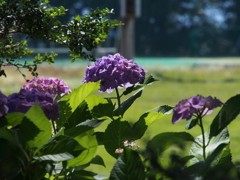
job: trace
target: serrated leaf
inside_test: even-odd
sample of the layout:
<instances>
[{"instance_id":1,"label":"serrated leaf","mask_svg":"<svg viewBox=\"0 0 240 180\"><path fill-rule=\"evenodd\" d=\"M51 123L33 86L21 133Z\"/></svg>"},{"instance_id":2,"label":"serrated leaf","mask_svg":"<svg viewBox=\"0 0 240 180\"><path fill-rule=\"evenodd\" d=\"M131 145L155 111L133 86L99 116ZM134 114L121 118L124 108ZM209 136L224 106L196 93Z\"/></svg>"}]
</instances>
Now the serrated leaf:
<instances>
[{"instance_id":1,"label":"serrated leaf","mask_svg":"<svg viewBox=\"0 0 240 180\"><path fill-rule=\"evenodd\" d=\"M69 118L72 114L73 113L71 108L68 102L66 101L60 101L58 102L59 108L59 110L60 116L58 120L56 122L58 128L63 127L65 123L67 123Z\"/></svg>"},{"instance_id":2,"label":"serrated leaf","mask_svg":"<svg viewBox=\"0 0 240 180\"><path fill-rule=\"evenodd\" d=\"M80 152L84 150L84 146L83 148L74 138L64 135L58 135L60 136L55 136L45 145L40 150L41 155L58 154L65 153L69 153L73 156L75 156L79 155Z\"/></svg>"},{"instance_id":3,"label":"serrated leaf","mask_svg":"<svg viewBox=\"0 0 240 180\"><path fill-rule=\"evenodd\" d=\"M69 104L72 110L72 112L85 100L88 96L94 92L98 91L100 87L100 82L90 82L82 85L78 88L76 89L71 93L63 97L60 101L67 101Z\"/></svg>"},{"instance_id":4,"label":"serrated leaf","mask_svg":"<svg viewBox=\"0 0 240 180\"><path fill-rule=\"evenodd\" d=\"M92 119L92 116L89 110L86 102L84 100L74 111L71 115L67 120L65 124L64 125L64 126L66 129L74 127L78 125L78 124L90 119Z\"/></svg>"},{"instance_id":5,"label":"serrated leaf","mask_svg":"<svg viewBox=\"0 0 240 180\"><path fill-rule=\"evenodd\" d=\"M70 137L75 137L79 135L80 134L95 128L99 126L104 121L102 120L92 119L94 120L87 120L79 124L72 128L70 128L66 130L65 131L65 135L72 136Z\"/></svg>"},{"instance_id":6,"label":"serrated leaf","mask_svg":"<svg viewBox=\"0 0 240 180\"><path fill-rule=\"evenodd\" d=\"M14 126L19 125L22 121L24 117L24 114L22 113L16 112L12 112L14 113L7 113L9 114L5 115L5 119L6 118L9 125Z\"/></svg>"},{"instance_id":7,"label":"serrated leaf","mask_svg":"<svg viewBox=\"0 0 240 180\"><path fill-rule=\"evenodd\" d=\"M110 180L130 180L134 179L139 180L143 180L145 179L145 175L144 168L143 164L138 153L132 150L126 148L123 153L117 160L110 174Z\"/></svg>"},{"instance_id":8,"label":"serrated leaf","mask_svg":"<svg viewBox=\"0 0 240 180\"><path fill-rule=\"evenodd\" d=\"M69 160L73 158L74 158L74 156L68 153L60 153L58 154L51 154L38 157L34 157L34 159L41 161L52 161L57 162Z\"/></svg>"},{"instance_id":9,"label":"serrated leaf","mask_svg":"<svg viewBox=\"0 0 240 180\"><path fill-rule=\"evenodd\" d=\"M35 104L36 105L33 105L25 115L25 117L22 122L20 128L19 133L21 141L22 140L32 149L37 149L41 148L44 144L46 144L51 137L52 135L52 129L50 121L47 118L42 110L39 105Z\"/></svg>"},{"instance_id":10,"label":"serrated leaf","mask_svg":"<svg viewBox=\"0 0 240 180\"><path fill-rule=\"evenodd\" d=\"M83 133L76 137L75 136L75 140L86 150L84 150L75 158L68 161L67 165L71 167L79 166L87 164L95 157L95 154L97 150L97 146L98 146L96 138L93 134L93 131L90 130L90 131Z\"/></svg>"},{"instance_id":11,"label":"serrated leaf","mask_svg":"<svg viewBox=\"0 0 240 180\"><path fill-rule=\"evenodd\" d=\"M86 98L86 102L88 105L88 107L91 112L91 113L93 116L98 118L106 116L111 117L113 116L114 104L113 106L112 102L99 96L93 95L90 96Z\"/></svg>"},{"instance_id":12,"label":"serrated leaf","mask_svg":"<svg viewBox=\"0 0 240 180\"><path fill-rule=\"evenodd\" d=\"M110 123L105 131L103 139L103 141L105 148L109 154L116 158L118 157L118 154L115 153L116 149L121 148L123 148L123 142L126 140L132 140L132 129L130 125L127 121L126 121L115 120Z\"/></svg>"},{"instance_id":13,"label":"serrated leaf","mask_svg":"<svg viewBox=\"0 0 240 180\"><path fill-rule=\"evenodd\" d=\"M203 152L203 139L202 135L196 137L195 142L196 143L193 143L191 148L190 150L190 154L194 156L195 158L192 159L191 162L193 164L203 161L208 162L204 164L209 167L211 163L213 165L213 161L217 164L214 164L214 165L218 165L218 161L219 163L221 160L221 156L222 152L223 154L222 158L226 156L226 154L224 155L225 148L230 142L228 131L227 129L224 129L221 133L214 137L212 137L209 141L209 134L207 133L205 133L205 144L207 144L206 151L205 149L206 154L206 158L204 161ZM217 157L218 159L218 160L216 159Z\"/></svg>"},{"instance_id":14,"label":"serrated leaf","mask_svg":"<svg viewBox=\"0 0 240 180\"><path fill-rule=\"evenodd\" d=\"M216 136L224 129L239 115L240 111L240 95L235 95L237 96L232 97L225 103L224 104L222 108L214 119L210 127L210 138L214 136Z\"/></svg>"},{"instance_id":15,"label":"serrated leaf","mask_svg":"<svg viewBox=\"0 0 240 180\"><path fill-rule=\"evenodd\" d=\"M154 122L157 120L159 120L167 115L162 113L156 112L147 112L149 113L144 113L136 123L134 124L132 129L133 129L134 138L136 139L140 139L144 134L148 127L149 126Z\"/></svg>"}]
</instances>

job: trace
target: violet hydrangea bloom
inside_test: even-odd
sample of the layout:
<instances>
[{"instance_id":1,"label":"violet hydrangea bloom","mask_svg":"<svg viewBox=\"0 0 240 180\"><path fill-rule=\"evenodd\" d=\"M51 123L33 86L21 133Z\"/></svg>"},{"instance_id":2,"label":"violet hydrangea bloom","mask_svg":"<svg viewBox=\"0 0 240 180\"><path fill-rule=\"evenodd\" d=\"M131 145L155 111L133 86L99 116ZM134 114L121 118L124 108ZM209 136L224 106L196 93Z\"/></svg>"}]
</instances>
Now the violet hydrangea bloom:
<instances>
[{"instance_id":1,"label":"violet hydrangea bloom","mask_svg":"<svg viewBox=\"0 0 240 180\"><path fill-rule=\"evenodd\" d=\"M15 93L8 96L8 102L9 112L20 112L25 113L36 103L38 103L47 117L50 119L55 120L58 118L59 118L59 108L57 102L54 100L52 95L48 93L41 93L34 89L30 90L21 89L19 93Z\"/></svg>"},{"instance_id":2,"label":"violet hydrangea bloom","mask_svg":"<svg viewBox=\"0 0 240 180\"><path fill-rule=\"evenodd\" d=\"M137 64L131 60L129 60L125 58L118 53L117 53L113 55L104 56L96 61L93 65L88 67L86 71L85 76L83 80L84 83L89 82L96 82L100 80L101 82L101 86L100 91L111 93L114 90L112 89L124 87L129 87L135 84L141 83L144 80L145 76L145 70L142 68Z\"/></svg>"},{"instance_id":3,"label":"violet hydrangea bloom","mask_svg":"<svg viewBox=\"0 0 240 180\"><path fill-rule=\"evenodd\" d=\"M8 109L7 102L7 96L5 96L1 91L0 93L0 117L1 117L8 113L9 107Z\"/></svg>"},{"instance_id":4,"label":"violet hydrangea bloom","mask_svg":"<svg viewBox=\"0 0 240 180\"><path fill-rule=\"evenodd\" d=\"M211 113L213 109L222 105L224 104L219 100L219 99L211 97L212 96L204 97L200 95L196 95L198 96L191 97L188 99L183 100L181 101L174 107L173 112L172 122L175 123L183 119L184 119L188 120L192 118L192 116L196 116L196 117L200 116L202 117Z\"/></svg>"},{"instance_id":5,"label":"violet hydrangea bloom","mask_svg":"<svg viewBox=\"0 0 240 180\"><path fill-rule=\"evenodd\" d=\"M71 91L71 89L65 84L63 80L57 78L49 77L37 77L25 83L25 85L21 88L23 89L32 91L33 89L42 93L48 93L52 95L54 97L62 97L62 96L70 93Z\"/></svg>"}]
</instances>

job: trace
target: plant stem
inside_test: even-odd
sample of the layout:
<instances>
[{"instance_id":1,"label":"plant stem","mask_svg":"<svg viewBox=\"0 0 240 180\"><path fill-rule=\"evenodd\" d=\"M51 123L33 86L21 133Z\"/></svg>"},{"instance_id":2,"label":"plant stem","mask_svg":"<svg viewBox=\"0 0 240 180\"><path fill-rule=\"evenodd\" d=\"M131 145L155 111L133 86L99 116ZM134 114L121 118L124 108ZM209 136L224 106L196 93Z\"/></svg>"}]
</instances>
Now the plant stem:
<instances>
[{"instance_id":1,"label":"plant stem","mask_svg":"<svg viewBox=\"0 0 240 180\"><path fill-rule=\"evenodd\" d=\"M52 119L51 121L54 134L55 135L57 133L55 125L55 123Z\"/></svg>"},{"instance_id":2,"label":"plant stem","mask_svg":"<svg viewBox=\"0 0 240 180\"><path fill-rule=\"evenodd\" d=\"M121 117L122 117L122 113L121 104L120 95L117 87L116 89L115 87L117 98L118 107L120 112Z\"/></svg>"},{"instance_id":3,"label":"plant stem","mask_svg":"<svg viewBox=\"0 0 240 180\"><path fill-rule=\"evenodd\" d=\"M202 142L203 146L202 144L203 154L203 158L205 162L206 159L206 149L205 134L204 127L202 121L202 117L199 117L199 125L201 129L202 137Z\"/></svg>"}]
</instances>

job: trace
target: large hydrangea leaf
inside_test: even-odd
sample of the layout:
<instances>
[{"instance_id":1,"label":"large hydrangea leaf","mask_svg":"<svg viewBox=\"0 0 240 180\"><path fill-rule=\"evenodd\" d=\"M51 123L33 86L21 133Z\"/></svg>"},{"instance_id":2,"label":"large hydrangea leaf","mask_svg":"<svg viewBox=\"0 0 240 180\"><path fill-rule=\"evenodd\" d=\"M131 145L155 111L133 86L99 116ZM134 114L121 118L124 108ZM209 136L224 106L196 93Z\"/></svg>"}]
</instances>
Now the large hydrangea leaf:
<instances>
[{"instance_id":1,"label":"large hydrangea leaf","mask_svg":"<svg viewBox=\"0 0 240 180\"><path fill-rule=\"evenodd\" d=\"M117 160L111 172L109 180L121 180L126 179L130 180L134 179L139 180L144 180L146 175L145 174L144 167L140 157L137 152L134 151L130 149L125 149L123 153Z\"/></svg>"},{"instance_id":2,"label":"large hydrangea leaf","mask_svg":"<svg viewBox=\"0 0 240 180\"><path fill-rule=\"evenodd\" d=\"M40 148L45 144L48 142L52 135L52 129L51 124L47 117L45 115L41 108L36 104L35 105L31 107L31 108L26 114L24 119L22 120L19 132L20 138L21 140L27 144L30 149L35 150L39 149Z\"/></svg>"},{"instance_id":3,"label":"large hydrangea leaf","mask_svg":"<svg viewBox=\"0 0 240 180\"><path fill-rule=\"evenodd\" d=\"M240 95L235 95L237 96L232 97L224 103L224 105L218 114L214 119L210 127L210 138L214 136L216 136L224 129L239 115L240 111Z\"/></svg>"}]
</instances>

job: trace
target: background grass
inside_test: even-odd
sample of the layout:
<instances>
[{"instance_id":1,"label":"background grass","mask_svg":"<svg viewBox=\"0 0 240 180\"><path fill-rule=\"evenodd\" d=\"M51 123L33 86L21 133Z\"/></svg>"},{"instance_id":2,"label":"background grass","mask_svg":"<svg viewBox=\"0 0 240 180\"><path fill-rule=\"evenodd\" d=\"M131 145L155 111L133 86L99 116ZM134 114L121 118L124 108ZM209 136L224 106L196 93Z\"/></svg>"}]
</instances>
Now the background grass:
<instances>
[{"instance_id":1,"label":"background grass","mask_svg":"<svg viewBox=\"0 0 240 180\"><path fill-rule=\"evenodd\" d=\"M172 106L176 105L182 99L199 94L206 96L214 96L225 102L226 100L240 92L240 69L237 67L231 67L219 66L210 68L206 67L181 69L164 69L150 68L148 73L153 75L160 80L146 87L145 88L142 97L138 99L132 107L126 112L125 117L129 121L134 122L138 120L138 119L144 112L157 110L158 107L166 104ZM78 64L79 65L68 67L70 66L62 66L46 65L40 66L38 71L40 76L51 76L61 78L73 89L78 87L81 83L86 66ZM185 131L185 120L173 125L171 122L171 114L170 116L156 122L150 126L142 140L137 143L144 149L144 143L150 138L159 133L169 131ZM7 69L8 78L1 77L0 80L1 89L3 93L8 94L18 91L25 81L18 72L11 68ZM231 149L233 157L233 161L240 161L240 156L239 152L240 144L240 116L235 121L230 124L229 128L231 140ZM92 167L94 170L106 174L112 166L115 160L105 152L103 146L97 152L104 156L104 160L106 164L106 168L96 166ZM205 129L207 129L212 120L219 110L219 107L213 114L204 119ZM195 136L200 134L200 129L196 127L188 131ZM27 78L31 78L31 76L27 74ZM103 125L106 127L107 123ZM102 95L105 96L104 92Z\"/></svg>"}]
</instances>

